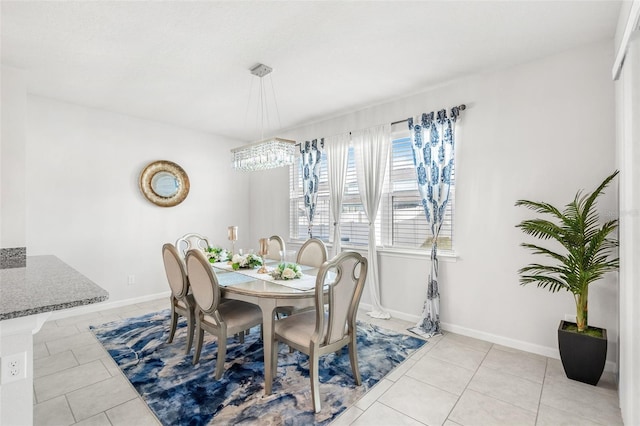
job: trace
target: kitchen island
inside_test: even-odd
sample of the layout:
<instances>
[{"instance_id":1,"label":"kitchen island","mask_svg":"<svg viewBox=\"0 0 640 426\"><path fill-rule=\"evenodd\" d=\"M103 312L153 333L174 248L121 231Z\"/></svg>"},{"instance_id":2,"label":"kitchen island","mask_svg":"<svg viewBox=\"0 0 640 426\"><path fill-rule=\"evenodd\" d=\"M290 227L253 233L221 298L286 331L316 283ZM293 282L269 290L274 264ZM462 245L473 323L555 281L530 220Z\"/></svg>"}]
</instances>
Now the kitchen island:
<instances>
[{"instance_id":1,"label":"kitchen island","mask_svg":"<svg viewBox=\"0 0 640 426\"><path fill-rule=\"evenodd\" d=\"M108 292L55 256L46 256L28 256L26 266L17 268L0 269L0 424L15 425L30 425L33 421L33 334L37 333L53 311L101 302L107 300Z\"/></svg>"}]
</instances>

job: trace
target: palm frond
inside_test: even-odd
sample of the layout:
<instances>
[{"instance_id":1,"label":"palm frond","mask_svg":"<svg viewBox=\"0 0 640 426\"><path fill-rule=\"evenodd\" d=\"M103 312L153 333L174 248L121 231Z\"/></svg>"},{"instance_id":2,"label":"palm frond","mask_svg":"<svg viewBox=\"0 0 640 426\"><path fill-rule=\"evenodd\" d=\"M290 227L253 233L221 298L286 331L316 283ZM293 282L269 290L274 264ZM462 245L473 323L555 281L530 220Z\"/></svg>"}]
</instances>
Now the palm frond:
<instances>
[{"instance_id":1,"label":"palm frond","mask_svg":"<svg viewBox=\"0 0 640 426\"><path fill-rule=\"evenodd\" d=\"M549 256L565 264L570 261L566 257L558 253L552 251L546 248L536 245L528 243L522 243L521 246L529 249L533 251L533 254L544 254Z\"/></svg>"},{"instance_id":2,"label":"palm frond","mask_svg":"<svg viewBox=\"0 0 640 426\"><path fill-rule=\"evenodd\" d=\"M589 197L585 200L584 209L587 212L591 210L592 206L594 206L598 197L615 177L620 173L617 169L616 171L609 176L600 184L596 190L591 193Z\"/></svg>"},{"instance_id":3,"label":"palm frond","mask_svg":"<svg viewBox=\"0 0 640 426\"><path fill-rule=\"evenodd\" d=\"M562 214L557 208L550 204L545 202L538 202L527 200L519 200L515 202L515 206L523 206L539 213L543 213L550 214L554 216L559 219L562 219Z\"/></svg>"},{"instance_id":4,"label":"palm frond","mask_svg":"<svg viewBox=\"0 0 640 426\"><path fill-rule=\"evenodd\" d=\"M568 290L566 283L562 282L557 278L552 276L542 275L522 275L520 278L520 285L526 285L532 283L536 283L537 287L546 288L552 292L557 292L562 289Z\"/></svg>"},{"instance_id":5,"label":"palm frond","mask_svg":"<svg viewBox=\"0 0 640 426\"><path fill-rule=\"evenodd\" d=\"M520 228L523 232L534 237L544 239L553 239L558 240L562 238L564 231L559 226L552 222L541 219L532 219L523 221L515 227Z\"/></svg>"},{"instance_id":6,"label":"palm frond","mask_svg":"<svg viewBox=\"0 0 640 426\"><path fill-rule=\"evenodd\" d=\"M558 274L564 277L572 273L571 268L560 266L554 266L538 264L530 264L518 270L520 274L532 273L537 274L544 273L549 274L553 273Z\"/></svg>"},{"instance_id":7,"label":"palm frond","mask_svg":"<svg viewBox=\"0 0 640 426\"><path fill-rule=\"evenodd\" d=\"M564 210L562 214L571 220L567 223L574 229L578 224L576 220L580 215L581 211L581 200L582 196L580 190L571 202L566 205Z\"/></svg>"},{"instance_id":8,"label":"palm frond","mask_svg":"<svg viewBox=\"0 0 640 426\"><path fill-rule=\"evenodd\" d=\"M618 245L618 241L613 239L608 238L609 234L613 232L617 227L617 219L606 223L600 228L589 234L587 243L585 249L585 260L587 265L593 263L599 263L610 256Z\"/></svg>"},{"instance_id":9,"label":"palm frond","mask_svg":"<svg viewBox=\"0 0 640 426\"><path fill-rule=\"evenodd\" d=\"M591 210L583 213L584 215L584 224L585 234L588 234L598 229L599 215L596 209Z\"/></svg>"}]
</instances>

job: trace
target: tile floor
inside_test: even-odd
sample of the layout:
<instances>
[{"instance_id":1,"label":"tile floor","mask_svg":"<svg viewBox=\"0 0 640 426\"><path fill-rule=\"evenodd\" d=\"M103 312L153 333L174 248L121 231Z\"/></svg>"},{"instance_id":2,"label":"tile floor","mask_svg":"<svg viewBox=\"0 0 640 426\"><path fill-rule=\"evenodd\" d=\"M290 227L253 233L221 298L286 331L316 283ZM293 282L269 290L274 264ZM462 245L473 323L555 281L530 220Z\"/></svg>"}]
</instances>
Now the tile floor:
<instances>
[{"instance_id":1,"label":"tile floor","mask_svg":"<svg viewBox=\"0 0 640 426\"><path fill-rule=\"evenodd\" d=\"M371 391L334 421L333 425L445 425L622 425L617 392L612 375L605 374L596 388L565 378L560 361L450 333L434 338L375 386ZM34 338L34 425L158 425L157 420L89 330L88 326L168 308L167 300L163 299L47 322ZM398 320L374 320L363 314L361 319L404 332L411 324Z\"/></svg>"}]
</instances>

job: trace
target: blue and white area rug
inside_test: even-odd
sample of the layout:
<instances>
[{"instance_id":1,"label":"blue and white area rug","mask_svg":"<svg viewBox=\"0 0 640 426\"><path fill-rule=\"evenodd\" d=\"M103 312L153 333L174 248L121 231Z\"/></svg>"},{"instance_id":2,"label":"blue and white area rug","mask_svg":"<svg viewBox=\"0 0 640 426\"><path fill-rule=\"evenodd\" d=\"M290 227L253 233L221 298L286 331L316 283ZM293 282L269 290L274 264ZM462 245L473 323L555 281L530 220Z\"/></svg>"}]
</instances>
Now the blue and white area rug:
<instances>
[{"instance_id":1,"label":"blue and white area rug","mask_svg":"<svg viewBox=\"0 0 640 426\"><path fill-rule=\"evenodd\" d=\"M263 347L258 328L254 328L241 345L234 337L229 338L224 376L218 381L213 378L217 349L216 338L206 333L200 364L192 366L193 347L189 355L184 354L186 343L186 322L181 319L176 336L171 344L167 344L170 310L155 313L92 327L93 332L138 392L164 425L249 424L272 425L303 425L328 423L354 403L395 367L427 342L421 339L359 322L357 334L358 355L362 386L355 386L346 347L337 355L333 353L320 358L320 389L322 408L320 413L314 413L311 398L307 356L299 352L289 353L288 348L281 344L278 360L278 371L273 383L273 394L264 396Z\"/></svg>"}]
</instances>

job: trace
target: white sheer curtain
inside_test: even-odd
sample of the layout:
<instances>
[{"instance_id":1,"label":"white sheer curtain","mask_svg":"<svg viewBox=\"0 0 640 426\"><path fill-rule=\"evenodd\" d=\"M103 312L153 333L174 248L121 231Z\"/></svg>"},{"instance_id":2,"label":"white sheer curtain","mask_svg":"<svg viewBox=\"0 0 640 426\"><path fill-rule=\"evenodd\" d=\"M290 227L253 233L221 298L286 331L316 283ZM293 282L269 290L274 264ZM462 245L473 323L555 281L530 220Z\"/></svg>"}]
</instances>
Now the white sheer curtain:
<instances>
[{"instance_id":1,"label":"white sheer curtain","mask_svg":"<svg viewBox=\"0 0 640 426\"><path fill-rule=\"evenodd\" d=\"M350 139L349 133L325 138L325 152L327 159L328 178L329 188L330 210L332 216L334 229L333 232L333 242L332 257L341 252L341 237L340 220L342 212L342 203L344 192L344 187L347 171L347 162Z\"/></svg>"},{"instance_id":2,"label":"white sheer curtain","mask_svg":"<svg viewBox=\"0 0 640 426\"><path fill-rule=\"evenodd\" d=\"M380 299L379 278L376 245L376 229L375 222L382 193L390 148L390 125L386 124L355 132L352 132L352 141L354 149L358 186L364 210L369 222L369 234L368 257L370 266L368 275L371 300L374 309L368 313L371 317L388 319L391 315L381 306Z\"/></svg>"}]
</instances>

